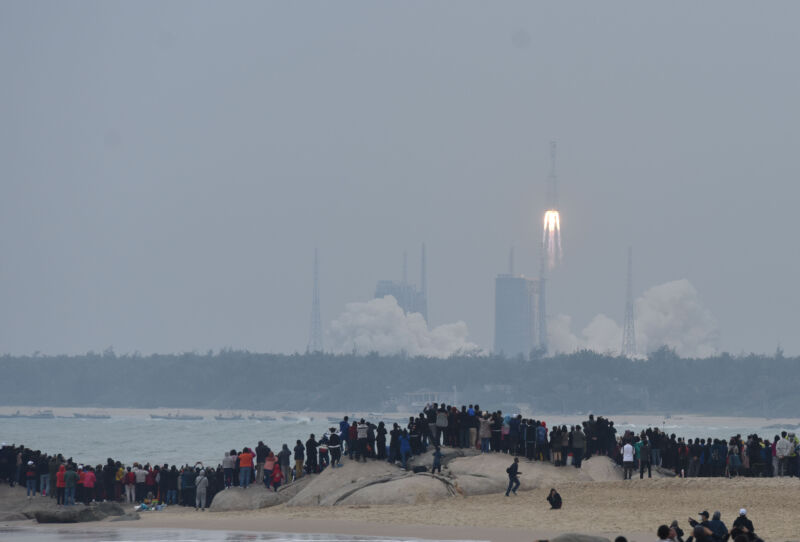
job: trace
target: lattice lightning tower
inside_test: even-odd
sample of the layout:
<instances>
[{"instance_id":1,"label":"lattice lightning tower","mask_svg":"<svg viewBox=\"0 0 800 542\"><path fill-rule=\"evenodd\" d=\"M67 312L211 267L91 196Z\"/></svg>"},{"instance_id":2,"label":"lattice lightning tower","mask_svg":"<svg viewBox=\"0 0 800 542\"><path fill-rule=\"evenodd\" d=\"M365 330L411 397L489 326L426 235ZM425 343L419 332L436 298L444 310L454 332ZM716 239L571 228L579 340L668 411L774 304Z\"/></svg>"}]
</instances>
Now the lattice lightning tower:
<instances>
[{"instance_id":1,"label":"lattice lightning tower","mask_svg":"<svg viewBox=\"0 0 800 542\"><path fill-rule=\"evenodd\" d=\"M319 352L323 351L323 339L320 310L318 252L315 247L314 256L313 281L312 312L311 319L310 339L307 348L307 352Z\"/></svg>"},{"instance_id":2,"label":"lattice lightning tower","mask_svg":"<svg viewBox=\"0 0 800 542\"><path fill-rule=\"evenodd\" d=\"M632 357L636 355L637 351L635 335L634 312L634 307L632 277L632 247L628 247L626 301L622 345L622 355L625 357Z\"/></svg>"}]
</instances>

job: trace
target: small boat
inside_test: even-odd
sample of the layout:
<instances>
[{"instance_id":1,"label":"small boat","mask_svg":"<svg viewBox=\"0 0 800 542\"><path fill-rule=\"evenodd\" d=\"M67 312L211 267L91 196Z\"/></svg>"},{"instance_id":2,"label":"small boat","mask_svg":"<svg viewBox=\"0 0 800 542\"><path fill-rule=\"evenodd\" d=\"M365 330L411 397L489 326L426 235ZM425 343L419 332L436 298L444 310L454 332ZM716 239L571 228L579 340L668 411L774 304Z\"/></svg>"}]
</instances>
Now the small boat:
<instances>
[{"instance_id":1,"label":"small boat","mask_svg":"<svg viewBox=\"0 0 800 542\"><path fill-rule=\"evenodd\" d=\"M282 416L281 419L282 420L286 422L294 422L298 421L297 418L288 416Z\"/></svg>"},{"instance_id":2,"label":"small boat","mask_svg":"<svg viewBox=\"0 0 800 542\"><path fill-rule=\"evenodd\" d=\"M240 421L244 419L242 415L240 414L235 414L228 416L222 415L224 414L220 414L214 417L214 419L218 421Z\"/></svg>"},{"instance_id":3,"label":"small boat","mask_svg":"<svg viewBox=\"0 0 800 542\"><path fill-rule=\"evenodd\" d=\"M203 416L180 414L181 413L175 414L169 413L166 415L150 414L151 419L175 420L188 421L195 421L204 420Z\"/></svg>"},{"instance_id":4,"label":"small boat","mask_svg":"<svg viewBox=\"0 0 800 542\"><path fill-rule=\"evenodd\" d=\"M0 414L0 418L18 418L23 417L23 416L18 409L15 413L9 414Z\"/></svg>"},{"instance_id":5,"label":"small boat","mask_svg":"<svg viewBox=\"0 0 800 542\"><path fill-rule=\"evenodd\" d=\"M278 420L274 417L270 416L258 416L254 414L252 414L248 416L248 420L255 421L276 421Z\"/></svg>"},{"instance_id":6,"label":"small boat","mask_svg":"<svg viewBox=\"0 0 800 542\"><path fill-rule=\"evenodd\" d=\"M78 413L73 413L73 417L79 419L110 419L111 417L110 415L106 414Z\"/></svg>"},{"instance_id":7,"label":"small boat","mask_svg":"<svg viewBox=\"0 0 800 542\"><path fill-rule=\"evenodd\" d=\"M40 410L32 414L27 415L23 415L22 417L34 419L54 419L55 416L52 410Z\"/></svg>"}]
</instances>

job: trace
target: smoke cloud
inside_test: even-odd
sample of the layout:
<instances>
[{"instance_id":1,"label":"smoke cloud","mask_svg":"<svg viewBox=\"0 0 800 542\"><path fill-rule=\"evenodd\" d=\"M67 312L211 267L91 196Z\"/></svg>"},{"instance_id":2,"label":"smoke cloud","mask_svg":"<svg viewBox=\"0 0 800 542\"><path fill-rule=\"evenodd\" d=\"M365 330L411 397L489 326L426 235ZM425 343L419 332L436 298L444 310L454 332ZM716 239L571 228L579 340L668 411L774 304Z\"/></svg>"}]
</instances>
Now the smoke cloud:
<instances>
[{"instance_id":1,"label":"smoke cloud","mask_svg":"<svg viewBox=\"0 0 800 542\"><path fill-rule=\"evenodd\" d=\"M719 335L717 323L710 311L703 306L696 290L686 279L670 282L651 288L635 301L635 319L637 346L640 356L666 345L675 350L678 355L686 357L707 357L715 354ZM552 350L567 353L586 348L602 353L619 354L621 349L622 326L607 315L599 314L584 328L579 336L571 332L571 320L569 316L559 315L550 319L548 323L549 340Z\"/></svg>"},{"instance_id":2,"label":"smoke cloud","mask_svg":"<svg viewBox=\"0 0 800 542\"><path fill-rule=\"evenodd\" d=\"M467 340L468 332L466 324L462 321L429 329L422 315L418 313L405 314L393 296L386 296L365 302L356 302L347 304L343 313L331 322L328 334L328 343L334 353L348 353L354 350L361 354L376 352L383 355L390 355L404 352L411 356L440 357L448 357L455 354L476 354L481 352L481 348Z\"/></svg>"}]
</instances>

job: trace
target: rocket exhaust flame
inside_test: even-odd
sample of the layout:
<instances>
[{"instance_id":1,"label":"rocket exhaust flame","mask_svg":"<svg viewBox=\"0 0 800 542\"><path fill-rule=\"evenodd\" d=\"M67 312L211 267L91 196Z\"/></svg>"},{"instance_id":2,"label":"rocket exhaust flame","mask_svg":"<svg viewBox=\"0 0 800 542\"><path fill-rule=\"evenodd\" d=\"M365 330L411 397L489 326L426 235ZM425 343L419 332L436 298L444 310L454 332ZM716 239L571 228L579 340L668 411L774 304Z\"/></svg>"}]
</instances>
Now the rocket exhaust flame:
<instances>
[{"instance_id":1,"label":"rocket exhaust flame","mask_svg":"<svg viewBox=\"0 0 800 542\"><path fill-rule=\"evenodd\" d=\"M554 209L548 209L544 215L543 242L544 256L546 257L548 268L552 269L561 262L562 253L559 210Z\"/></svg>"}]
</instances>

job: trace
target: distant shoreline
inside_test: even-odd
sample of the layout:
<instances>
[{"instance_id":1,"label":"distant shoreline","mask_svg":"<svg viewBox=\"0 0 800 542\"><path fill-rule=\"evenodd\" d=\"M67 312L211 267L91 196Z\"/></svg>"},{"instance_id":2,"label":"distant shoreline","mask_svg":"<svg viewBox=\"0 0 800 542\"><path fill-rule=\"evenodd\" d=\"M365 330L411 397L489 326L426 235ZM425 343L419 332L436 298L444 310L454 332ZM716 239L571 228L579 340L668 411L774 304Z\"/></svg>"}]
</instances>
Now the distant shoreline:
<instances>
[{"instance_id":1,"label":"distant shoreline","mask_svg":"<svg viewBox=\"0 0 800 542\"><path fill-rule=\"evenodd\" d=\"M17 410L23 413L32 413L42 410L52 410L57 417L73 417L73 413L86 414L108 414L119 417L132 417L149 418L150 414L165 415L178 413L204 417L213 420L215 416L221 415L241 414L246 422L249 415L270 416L280 419L284 416L300 419L313 418L315 423L333 423L328 418L341 418L346 415L351 418L362 417L373 420L405 420L410 416L419 413L399 412L374 413L362 411L306 411L230 409L179 408L161 407L147 408L93 407L74 407L39 405L15 405L13 406L0 406L0 415L14 414ZM669 417L657 414L627 414L597 412L593 413L613 420L618 427L629 424L657 427L675 425L699 425L703 426L732 425L759 427L770 425L800 426L800 417L777 417L771 418L751 416L746 417L697 414L673 414ZM567 414L540 412L529 413L522 411L522 416L569 424L574 424L587 420L589 414Z\"/></svg>"}]
</instances>

